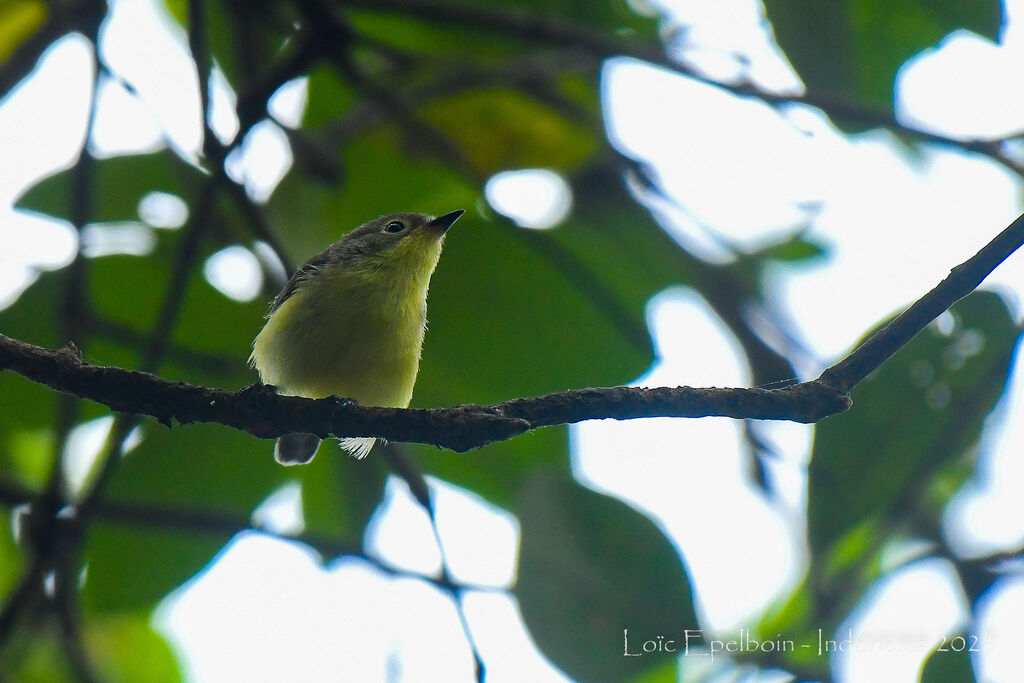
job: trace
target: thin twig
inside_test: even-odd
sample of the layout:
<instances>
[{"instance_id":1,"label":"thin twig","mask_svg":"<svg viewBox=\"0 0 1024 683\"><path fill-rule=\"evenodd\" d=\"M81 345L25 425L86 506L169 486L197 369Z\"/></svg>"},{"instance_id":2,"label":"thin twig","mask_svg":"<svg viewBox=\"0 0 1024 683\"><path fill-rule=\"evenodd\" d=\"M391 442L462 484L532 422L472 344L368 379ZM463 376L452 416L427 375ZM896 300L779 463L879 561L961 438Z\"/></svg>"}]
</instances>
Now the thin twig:
<instances>
[{"instance_id":1,"label":"thin twig","mask_svg":"<svg viewBox=\"0 0 1024 683\"><path fill-rule=\"evenodd\" d=\"M418 579L432 583L445 590L455 586L463 590L490 592L506 590L499 587L466 583L445 582L441 578L396 568L364 552L360 540L346 540L306 533L294 535L284 534L252 523L250 516L212 510L153 503L105 499L98 502L94 510L94 518L120 526L137 526L215 536L232 536L247 532L257 533L281 541L305 544L328 558L344 556L362 560L393 577ZM36 492L16 483L0 480L0 506L13 507L29 503L39 496Z\"/></svg>"}]
</instances>

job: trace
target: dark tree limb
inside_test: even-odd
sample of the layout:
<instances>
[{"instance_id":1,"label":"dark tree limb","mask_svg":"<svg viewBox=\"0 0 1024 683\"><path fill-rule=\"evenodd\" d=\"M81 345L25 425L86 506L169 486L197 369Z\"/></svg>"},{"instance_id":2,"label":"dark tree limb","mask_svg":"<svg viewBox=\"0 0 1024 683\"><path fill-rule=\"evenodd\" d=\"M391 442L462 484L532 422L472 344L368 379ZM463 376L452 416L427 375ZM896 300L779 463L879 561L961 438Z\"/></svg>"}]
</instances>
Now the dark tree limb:
<instances>
[{"instance_id":1,"label":"dark tree limb","mask_svg":"<svg viewBox=\"0 0 1024 683\"><path fill-rule=\"evenodd\" d=\"M957 301L976 289L989 274L1024 243L1024 214L1015 220L972 258L954 268L944 280L895 319L863 343L848 356L825 371L818 380L824 384L845 393L883 363L928 324Z\"/></svg>"},{"instance_id":2,"label":"dark tree limb","mask_svg":"<svg viewBox=\"0 0 1024 683\"><path fill-rule=\"evenodd\" d=\"M850 407L849 390L880 365L947 308L972 291L1000 263L1024 243L1024 219L1023 215L924 297L816 380L778 389L663 387L650 389L635 387L591 388L516 399L488 406L466 405L431 410L363 407L335 398L317 400L277 395L267 387L253 386L237 392L165 380L152 374L87 363L73 344L53 351L0 335L0 369L11 370L57 390L101 403L116 411L153 416L163 423L217 422L265 439L293 432L353 437L374 436L400 442L418 442L463 451L512 437L538 427L605 418L626 419L644 417L724 417L815 422Z\"/></svg>"},{"instance_id":3,"label":"dark tree limb","mask_svg":"<svg viewBox=\"0 0 1024 683\"><path fill-rule=\"evenodd\" d=\"M89 364L72 344L54 351L0 335L0 369L10 370L55 389L103 404L115 411L151 416L163 423L217 422L267 439L294 432L310 432L321 436L374 436L400 442L418 442L462 451L510 438L534 428L604 418L727 416L737 418L792 420L810 423L846 409L851 403L845 395L814 381L779 389L614 387L583 389L509 401L489 406L462 405L441 409L405 409L358 406L340 398L312 399L278 395L268 388L257 385L236 392L162 379L149 373Z\"/></svg>"}]
</instances>

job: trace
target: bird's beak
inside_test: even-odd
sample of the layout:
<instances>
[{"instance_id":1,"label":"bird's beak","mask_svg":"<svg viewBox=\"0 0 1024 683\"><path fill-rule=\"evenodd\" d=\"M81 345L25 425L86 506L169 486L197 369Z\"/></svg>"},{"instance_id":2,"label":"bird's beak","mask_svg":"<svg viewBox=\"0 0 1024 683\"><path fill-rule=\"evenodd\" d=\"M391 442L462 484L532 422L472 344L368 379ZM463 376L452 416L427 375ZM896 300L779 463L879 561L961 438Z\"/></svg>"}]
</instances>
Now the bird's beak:
<instances>
[{"instance_id":1,"label":"bird's beak","mask_svg":"<svg viewBox=\"0 0 1024 683\"><path fill-rule=\"evenodd\" d=\"M429 231L435 234L440 235L444 234L463 214L465 210L459 209L437 217L426 223L424 227Z\"/></svg>"}]
</instances>

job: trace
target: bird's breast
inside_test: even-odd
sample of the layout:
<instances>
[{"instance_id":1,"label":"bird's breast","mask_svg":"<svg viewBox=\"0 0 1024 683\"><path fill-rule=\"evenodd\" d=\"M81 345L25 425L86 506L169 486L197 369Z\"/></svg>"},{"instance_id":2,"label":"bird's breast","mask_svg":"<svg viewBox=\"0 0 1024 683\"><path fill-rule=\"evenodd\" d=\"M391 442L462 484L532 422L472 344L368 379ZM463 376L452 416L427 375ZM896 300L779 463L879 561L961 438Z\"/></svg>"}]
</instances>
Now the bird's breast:
<instances>
[{"instance_id":1,"label":"bird's breast","mask_svg":"<svg viewBox=\"0 0 1024 683\"><path fill-rule=\"evenodd\" d=\"M253 360L264 383L277 385L284 393L315 398L334 395L352 398L365 405L407 407L412 396L425 329L426 291L401 291L388 286L367 287L322 275L301 288L274 311L254 343Z\"/></svg>"}]
</instances>

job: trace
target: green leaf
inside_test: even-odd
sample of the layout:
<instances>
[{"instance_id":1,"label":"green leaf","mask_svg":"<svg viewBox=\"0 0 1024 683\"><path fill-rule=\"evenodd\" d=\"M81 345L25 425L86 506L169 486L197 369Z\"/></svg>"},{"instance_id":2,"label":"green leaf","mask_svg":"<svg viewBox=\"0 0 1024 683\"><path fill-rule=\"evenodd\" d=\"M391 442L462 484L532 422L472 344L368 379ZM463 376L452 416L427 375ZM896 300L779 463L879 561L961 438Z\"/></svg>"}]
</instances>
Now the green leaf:
<instances>
[{"instance_id":1,"label":"green leaf","mask_svg":"<svg viewBox=\"0 0 1024 683\"><path fill-rule=\"evenodd\" d=\"M174 653L169 644L152 628L148 615L134 614L111 616L87 620L84 635L84 641L91 661L104 681L134 681L140 683L175 683L181 679L178 663Z\"/></svg>"},{"instance_id":2,"label":"green leaf","mask_svg":"<svg viewBox=\"0 0 1024 683\"><path fill-rule=\"evenodd\" d=\"M945 466L961 459L978 440L984 420L1003 393L1020 330L1002 299L994 293L979 290L952 307L953 332L944 334L932 324L853 390L854 407L845 413L826 420L817 426L809 475L809 540L816 557L863 522L883 519L917 499Z\"/></svg>"},{"instance_id":3,"label":"green leaf","mask_svg":"<svg viewBox=\"0 0 1024 683\"><path fill-rule=\"evenodd\" d=\"M910 58L924 49L937 45L946 35L958 29L966 29L995 41L1004 20L1000 0L976 0L969 3L950 0L845 0L824 3L817 0L766 0L765 5L777 41L810 91L836 94L891 113L893 100L893 87L897 71Z\"/></svg>"},{"instance_id":4,"label":"green leaf","mask_svg":"<svg viewBox=\"0 0 1024 683\"><path fill-rule=\"evenodd\" d=\"M51 622L44 622L31 629L14 629L8 641L0 652L0 668L4 673L5 679L19 683L64 683L78 679L69 667L66 657L58 639L56 625Z\"/></svg>"},{"instance_id":5,"label":"green leaf","mask_svg":"<svg viewBox=\"0 0 1024 683\"><path fill-rule=\"evenodd\" d=\"M598 150L598 142L592 131L572 122L551 108L516 91L500 88L473 90L431 102L423 107L424 117L461 149L463 154L479 171L489 175L509 168L538 167L577 168Z\"/></svg>"},{"instance_id":6,"label":"green leaf","mask_svg":"<svg viewBox=\"0 0 1024 683\"><path fill-rule=\"evenodd\" d=\"M13 518L9 511L5 509L0 511L0 596L7 596L21 574L24 563L24 557L15 540L13 530Z\"/></svg>"},{"instance_id":7,"label":"green leaf","mask_svg":"<svg viewBox=\"0 0 1024 683\"><path fill-rule=\"evenodd\" d=\"M159 191L183 197L192 197L201 172L170 151L166 150L152 154L111 157L95 161L92 195L94 201L90 208L90 222L113 222L139 220L138 204L143 197L151 192ZM17 208L38 212L70 221L72 177L75 171L73 167L48 177L31 188L15 203Z\"/></svg>"},{"instance_id":8,"label":"green leaf","mask_svg":"<svg viewBox=\"0 0 1024 683\"><path fill-rule=\"evenodd\" d=\"M609 31L630 30L650 38L657 37L657 24L653 15L638 14L633 8L636 4L621 0L609 0L597 3L587 0L505 0L501 3L490 0L471 0L466 4L496 9L500 8L511 11L518 9L527 11L534 16L588 26Z\"/></svg>"},{"instance_id":9,"label":"green leaf","mask_svg":"<svg viewBox=\"0 0 1024 683\"><path fill-rule=\"evenodd\" d=\"M52 428L57 395L50 389L11 372L0 372L0 459L8 459L13 445L11 441L19 430L35 431ZM45 273L10 306L0 312L0 332L13 338L48 347L57 345L56 322L53 315L40 315L39 311L58 311L59 307L62 275L54 273ZM3 462L5 473L10 471L10 460Z\"/></svg>"},{"instance_id":10,"label":"green leaf","mask_svg":"<svg viewBox=\"0 0 1024 683\"><path fill-rule=\"evenodd\" d=\"M525 622L539 649L570 676L580 681L619 681L642 673L678 655L667 652L629 656L624 653L642 653L642 642L660 636L677 641L685 629L698 628L689 578L677 551L656 525L623 502L588 490L565 476L538 475L523 489L518 507L522 534L519 574L515 591Z\"/></svg>"},{"instance_id":11,"label":"green leaf","mask_svg":"<svg viewBox=\"0 0 1024 683\"><path fill-rule=\"evenodd\" d=\"M779 241L766 245L747 254L748 258L773 261L785 263L794 263L813 260L827 255L828 251L827 247L812 239L806 237L806 231L802 230Z\"/></svg>"},{"instance_id":12,"label":"green leaf","mask_svg":"<svg viewBox=\"0 0 1024 683\"><path fill-rule=\"evenodd\" d=\"M286 471L272 460L270 441L259 441L246 434L217 425L179 425L169 430L147 422L141 444L124 457L106 491L111 500L236 516L247 526L251 511L286 479ZM232 535L219 529L194 530L158 529L148 525L135 525L130 519L100 523L89 534L87 549L88 572L83 590L83 603L94 612L131 611L148 608L207 564Z\"/></svg>"},{"instance_id":13,"label":"green leaf","mask_svg":"<svg viewBox=\"0 0 1024 683\"><path fill-rule=\"evenodd\" d=\"M756 632L764 634L785 634L785 638L801 644L814 642L818 637L818 630L827 626L815 620L812 590L806 576L784 601L777 605L769 608L762 616L756 627ZM828 663L817 653L816 649L797 647L782 654L783 660L794 668L804 672L818 671L827 672Z\"/></svg>"},{"instance_id":14,"label":"green leaf","mask_svg":"<svg viewBox=\"0 0 1024 683\"><path fill-rule=\"evenodd\" d=\"M432 56L450 56L477 62L493 60L517 51L535 51L537 43L530 28L536 24L595 29L603 33L631 32L650 40L658 38L658 24L654 15L643 15L634 11L626 0L607 0L600 2L585 0L513 0L496 2L492 0L470 0L459 4L465 9L443 12L388 11L354 10L347 12L348 18L359 32L401 50L419 52ZM516 23L519 18L525 19L526 29ZM458 21L463 16L467 21Z\"/></svg>"},{"instance_id":15,"label":"green leaf","mask_svg":"<svg viewBox=\"0 0 1024 683\"><path fill-rule=\"evenodd\" d=\"M181 361L169 362L161 373L167 377L234 389L256 382L259 376L247 363L254 339L265 321L267 302L261 298L248 302L240 302L230 299L215 288L197 272L189 286L179 319L174 329L173 339L177 347L214 355L223 359L223 367L202 371Z\"/></svg>"},{"instance_id":16,"label":"green leaf","mask_svg":"<svg viewBox=\"0 0 1024 683\"><path fill-rule=\"evenodd\" d=\"M281 28L290 25L294 20L294 13L289 3L281 3L254 0L244 3L224 1L202 3L204 12L202 19L206 33L207 47L213 59L225 75L230 84L236 89L255 79L254 66L267 64L275 58L289 37ZM189 4L187 0L164 0L170 15L186 32L190 32L189 17Z\"/></svg>"},{"instance_id":17,"label":"green leaf","mask_svg":"<svg viewBox=\"0 0 1024 683\"><path fill-rule=\"evenodd\" d=\"M508 56L514 52L519 42L514 34L502 31L489 31L467 30L465 26L456 22L440 21L428 21L408 16L401 12L378 11L359 9L353 9L346 14L353 26L359 33L381 43L403 51L411 51L426 58L464 59L470 55L475 62L491 62Z\"/></svg>"},{"instance_id":18,"label":"green leaf","mask_svg":"<svg viewBox=\"0 0 1024 683\"><path fill-rule=\"evenodd\" d=\"M6 0L0 7L0 62L4 62L13 54L20 44L32 36L47 18L48 10L46 3L41 0Z\"/></svg>"},{"instance_id":19,"label":"green leaf","mask_svg":"<svg viewBox=\"0 0 1024 683\"><path fill-rule=\"evenodd\" d=\"M10 372L0 372L0 469L9 480L31 488L42 487L51 470L55 447L54 425L59 396L50 388ZM54 312L61 310L64 272L45 272L11 305L0 312L0 332L10 337L51 348L58 345L58 332ZM85 420L104 414L106 409L84 401L81 408L80 419Z\"/></svg>"},{"instance_id":20,"label":"green leaf","mask_svg":"<svg viewBox=\"0 0 1024 683\"><path fill-rule=\"evenodd\" d=\"M944 650L934 649L923 664L919 682L924 683L974 683L976 679L971 662L970 652L972 644L978 642L974 636L962 633L956 636L943 640L939 647Z\"/></svg>"},{"instance_id":21,"label":"green leaf","mask_svg":"<svg viewBox=\"0 0 1024 683\"><path fill-rule=\"evenodd\" d=\"M315 130L338 118L340 114L355 106L357 101L356 93L350 84L342 80L335 70L320 65L310 72L307 84L307 103L303 115L303 124L305 128Z\"/></svg>"}]
</instances>

